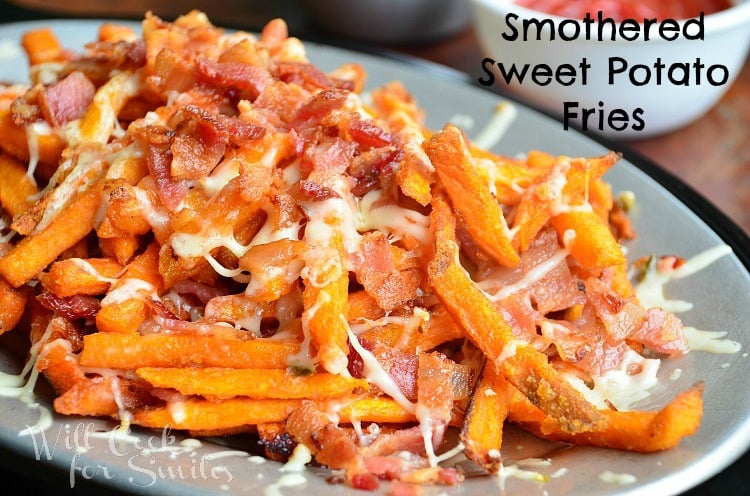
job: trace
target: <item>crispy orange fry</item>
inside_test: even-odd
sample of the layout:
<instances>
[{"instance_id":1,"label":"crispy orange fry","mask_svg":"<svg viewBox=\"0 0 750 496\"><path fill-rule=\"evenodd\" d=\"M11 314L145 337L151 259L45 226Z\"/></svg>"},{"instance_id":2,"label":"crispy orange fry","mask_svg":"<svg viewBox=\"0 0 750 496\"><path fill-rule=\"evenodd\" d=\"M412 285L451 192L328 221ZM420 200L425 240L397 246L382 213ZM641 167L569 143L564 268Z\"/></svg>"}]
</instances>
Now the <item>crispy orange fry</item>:
<instances>
[{"instance_id":1,"label":"crispy orange fry","mask_svg":"<svg viewBox=\"0 0 750 496\"><path fill-rule=\"evenodd\" d=\"M41 28L25 32L20 40L29 60L30 65L34 65L49 62L59 62L63 60L64 56L63 48L53 31L49 28Z\"/></svg>"},{"instance_id":2,"label":"crispy orange fry","mask_svg":"<svg viewBox=\"0 0 750 496\"><path fill-rule=\"evenodd\" d=\"M670 403L659 411L624 411L606 410L602 411L604 421L594 429L574 434L566 433L556 421L546 416L517 391L513 398L510 408L509 419L538 436L546 439L641 452L652 452L666 450L676 447L684 437L694 434L700 425L703 412L703 383L699 383L682 392Z\"/></svg>"},{"instance_id":3,"label":"crispy orange fry","mask_svg":"<svg viewBox=\"0 0 750 496\"><path fill-rule=\"evenodd\" d=\"M0 142L0 148L9 154L25 163L30 162L29 142L26 129L13 123L9 107L5 105L0 105L0 134L3 138ZM38 160L37 172L45 178L49 178L57 165L65 145L61 137L56 133L43 134L35 133L34 137L36 144Z\"/></svg>"},{"instance_id":4,"label":"crispy orange fry","mask_svg":"<svg viewBox=\"0 0 750 496\"><path fill-rule=\"evenodd\" d=\"M562 239L566 239L566 232L571 231L575 234L569 244L572 255L584 269L593 270L599 270L605 268L625 264L626 260L621 247L617 242L606 223L595 212L588 210L576 210L562 213L552 218L551 222Z\"/></svg>"},{"instance_id":5,"label":"crispy orange fry","mask_svg":"<svg viewBox=\"0 0 750 496\"><path fill-rule=\"evenodd\" d=\"M119 41L133 41L137 39L137 36L131 27L125 25L108 22L101 24L98 33L99 40L104 41L118 42Z\"/></svg>"},{"instance_id":6,"label":"crispy orange fry","mask_svg":"<svg viewBox=\"0 0 750 496\"><path fill-rule=\"evenodd\" d=\"M85 379L85 375L78 365L76 356L72 352L70 344L67 340L60 338L48 342L42 346L38 357L36 367L43 372L57 393L60 394L70 389L78 382Z\"/></svg>"},{"instance_id":7,"label":"crispy orange fry","mask_svg":"<svg viewBox=\"0 0 750 496\"><path fill-rule=\"evenodd\" d=\"M276 368L286 368L287 357L299 351L299 344L259 339L246 341L222 339L210 336L202 336L167 334L151 334L142 336L134 334L96 333L84 336L84 345L80 360L81 366L121 369L136 369L142 367L191 367Z\"/></svg>"},{"instance_id":8,"label":"crispy orange fry","mask_svg":"<svg viewBox=\"0 0 750 496\"><path fill-rule=\"evenodd\" d=\"M378 305L376 300L364 290L348 293L347 308L347 320L351 322L361 318L375 320L385 315L385 311Z\"/></svg>"},{"instance_id":9,"label":"crispy orange fry","mask_svg":"<svg viewBox=\"0 0 750 496\"><path fill-rule=\"evenodd\" d=\"M98 189L94 188L88 190L76 199L69 208L59 214L54 222L37 234L24 238L7 254L0 261L0 273L15 287L24 284L38 274L47 266L61 253L75 244L92 231L101 199L101 195Z\"/></svg>"},{"instance_id":10,"label":"crispy orange fry","mask_svg":"<svg viewBox=\"0 0 750 496\"><path fill-rule=\"evenodd\" d=\"M132 423L146 427L161 428L165 426L182 430L205 430L232 429L240 426L253 425L284 421L294 409L301 405L302 400L232 398L221 401L213 401L196 398L190 398L178 403L164 407L145 408L134 411L132 415Z\"/></svg>"},{"instance_id":11,"label":"crispy orange fry","mask_svg":"<svg viewBox=\"0 0 750 496\"><path fill-rule=\"evenodd\" d=\"M501 466L500 448L502 444L503 426L507 416L512 393L515 389L509 385L503 376L496 373L495 368L491 366L486 366L473 394L468 411L465 418L461 436L467 458L490 472L496 472Z\"/></svg>"},{"instance_id":12,"label":"crispy orange fry","mask_svg":"<svg viewBox=\"0 0 750 496\"><path fill-rule=\"evenodd\" d=\"M212 367L210 368L138 368L135 373L156 387L173 388L186 395L198 395L220 399L238 396L245 396L255 398L296 399L306 398L311 399L320 399L339 396L350 393L355 389L368 390L369 384L364 380L323 373L318 373L307 375L296 375L288 369L237 369Z\"/></svg>"},{"instance_id":13,"label":"crispy orange fry","mask_svg":"<svg viewBox=\"0 0 750 496\"><path fill-rule=\"evenodd\" d=\"M141 237L134 235L125 235L111 238L100 238L100 246L103 256L114 258L117 262L123 266L131 262L141 246Z\"/></svg>"},{"instance_id":14,"label":"crispy orange fry","mask_svg":"<svg viewBox=\"0 0 750 496\"><path fill-rule=\"evenodd\" d=\"M244 292L253 300L259 302L274 301L291 290L293 283L297 280L290 278L289 272L296 276L293 266L302 267L303 261L300 256L307 249L307 245L301 241L285 240L279 240L273 242L254 246L239 259L239 267L251 273L253 285Z\"/></svg>"},{"instance_id":15,"label":"crispy orange fry","mask_svg":"<svg viewBox=\"0 0 750 496\"><path fill-rule=\"evenodd\" d=\"M111 258L92 258L88 259L76 258L69 258L52 263L48 271L39 275L39 279L44 287L59 297L64 297L76 295L98 295L106 293L112 283L123 271L123 266Z\"/></svg>"},{"instance_id":16,"label":"crispy orange fry","mask_svg":"<svg viewBox=\"0 0 750 496\"><path fill-rule=\"evenodd\" d=\"M155 241L149 245L145 251L134 259L127 267L124 273L112 285L108 294L102 301L100 309L96 317L97 328L103 332L136 333L140 324L148 317L150 311L148 306L147 299L160 293L163 283L158 271L159 253L159 246Z\"/></svg>"},{"instance_id":17,"label":"crispy orange fry","mask_svg":"<svg viewBox=\"0 0 750 496\"><path fill-rule=\"evenodd\" d=\"M584 208L589 200L593 200L591 205L596 205L597 201L604 200L598 193L605 193L596 187L601 182L599 178L620 159L618 154L611 152L606 155L589 159L562 157L553 158L535 153L533 160L546 168L545 175L540 177L541 181L527 190L520 201L513 225L517 232L513 242L523 252L529 247L538 233L559 210L571 207L577 209ZM595 195L590 194L593 189Z\"/></svg>"},{"instance_id":18,"label":"crispy orange fry","mask_svg":"<svg viewBox=\"0 0 750 496\"><path fill-rule=\"evenodd\" d=\"M23 315L28 297L28 292L21 289L17 289L13 287L0 275L0 334L14 329Z\"/></svg>"},{"instance_id":19,"label":"crispy orange fry","mask_svg":"<svg viewBox=\"0 0 750 496\"><path fill-rule=\"evenodd\" d=\"M347 270L343 270L343 262L341 255L343 248L343 241L340 233L336 233L331 241L338 259L335 264L326 267L327 273L318 275L325 281L322 285L317 281L304 278L305 286L303 293L303 301L305 309L302 321L307 320L313 344L317 349L317 357L324 369L331 373L338 374L346 370L348 362L348 327L346 319L349 278Z\"/></svg>"},{"instance_id":20,"label":"crispy orange fry","mask_svg":"<svg viewBox=\"0 0 750 496\"><path fill-rule=\"evenodd\" d=\"M520 259L508 236L508 227L501 207L492 195L484 172L473 164L466 139L461 130L449 124L444 130L434 135L424 146L425 150L435 167L441 182L451 200L453 208L459 213L476 243L500 264L505 266L514 267L518 265Z\"/></svg>"},{"instance_id":21,"label":"crispy orange fry","mask_svg":"<svg viewBox=\"0 0 750 496\"><path fill-rule=\"evenodd\" d=\"M469 337L509 382L518 388L535 404L551 416L559 420L564 429L570 432L578 432L597 424L600 420L600 413L563 379L548 362L546 355L535 350L527 344L514 338L510 327L483 292L475 285L464 268L458 262L458 247L455 240L455 220L445 200L437 196L433 201L431 223L436 242L436 252L428 267L429 281L443 304L461 326Z\"/></svg>"},{"instance_id":22,"label":"crispy orange fry","mask_svg":"<svg viewBox=\"0 0 750 496\"><path fill-rule=\"evenodd\" d=\"M338 412L342 422L363 421L390 424L399 424L408 423L416 421L416 417L412 414L408 412L398 403L390 398L380 397L362 398L346 405Z\"/></svg>"},{"instance_id":23,"label":"crispy orange fry","mask_svg":"<svg viewBox=\"0 0 750 496\"><path fill-rule=\"evenodd\" d=\"M26 166L15 158L0 150L0 176L3 180L0 184L0 206L8 212L11 217L18 215L25 211L33 202L33 198L38 192L35 182L30 179L26 172Z\"/></svg>"},{"instance_id":24,"label":"crispy orange fry","mask_svg":"<svg viewBox=\"0 0 750 496\"><path fill-rule=\"evenodd\" d=\"M406 156L397 172L397 178L400 189L407 196L413 199L423 206L427 205L431 200L431 183L434 175L420 159L419 157L412 153Z\"/></svg>"}]
</instances>

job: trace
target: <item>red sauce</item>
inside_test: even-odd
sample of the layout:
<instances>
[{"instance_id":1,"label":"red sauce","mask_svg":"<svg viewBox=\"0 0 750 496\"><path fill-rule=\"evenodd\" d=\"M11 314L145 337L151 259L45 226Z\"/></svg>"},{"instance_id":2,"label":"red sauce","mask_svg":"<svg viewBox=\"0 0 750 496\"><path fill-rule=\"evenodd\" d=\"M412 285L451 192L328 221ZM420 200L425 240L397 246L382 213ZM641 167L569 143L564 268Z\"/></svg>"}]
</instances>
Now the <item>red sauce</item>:
<instances>
[{"instance_id":1,"label":"red sauce","mask_svg":"<svg viewBox=\"0 0 750 496\"><path fill-rule=\"evenodd\" d=\"M527 8L555 15L576 19L582 18L588 13L595 18L598 11L602 11L604 16L620 21L624 19L642 20L646 18L669 19L686 19L697 16L702 12L706 15L730 8L732 4L730 0L516 0L517 4Z\"/></svg>"}]
</instances>

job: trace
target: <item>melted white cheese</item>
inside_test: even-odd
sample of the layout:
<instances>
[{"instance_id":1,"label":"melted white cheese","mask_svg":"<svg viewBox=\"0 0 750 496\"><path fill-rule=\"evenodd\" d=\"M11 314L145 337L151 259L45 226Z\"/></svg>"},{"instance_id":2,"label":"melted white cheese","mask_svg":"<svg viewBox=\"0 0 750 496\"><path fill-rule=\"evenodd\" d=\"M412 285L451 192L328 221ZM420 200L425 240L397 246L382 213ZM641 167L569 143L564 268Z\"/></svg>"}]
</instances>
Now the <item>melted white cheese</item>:
<instances>
[{"instance_id":1,"label":"melted white cheese","mask_svg":"<svg viewBox=\"0 0 750 496\"><path fill-rule=\"evenodd\" d=\"M0 372L0 396L18 399L29 408L39 412L39 417L36 423L21 430L17 435L21 436L28 436L48 429L52 424L52 418L50 410L38 403L34 395L34 389L40 373L36 365L37 358L42 347L49 339L53 330L52 322L50 322L39 340L31 346L27 361L19 374L11 374Z\"/></svg>"},{"instance_id":2,"label":"melted white cheese","mask_svg":"<svg viewBox=\"0 0 750 496\"><path fill-rule=\"evenodd\" d=\"M119 304L130 299L144 299L150 296L156 296L156 291L154 286L144 280L136 278L126 278L119 286L113 289L102 299L101 304L103 306L114 304Z\"/></svg>"},{"instance_id":3,"label":"melted white cheese","mask_svg":"<svg viewBox=\"0 0 750 496\"><path fill-rule=\"evenodd\" d=\"M284 496L280 489L290 487L296 487L304 484L308 481L301 473L288 473L279 478L278 481L268 486L264 490L264 496Z\"/></svg>"},{"instance_id":4,"label":"melted white cheese","mask_svg":"<svg viewBox=\"0 0 750 496\"><path fill-rule=\"evenodd\" d=\"M559 249L551 257L540 263L524 274L522 278L514 283L501 286L497 291L491 294L485 293L490 300L497 302L502 300L520 291L527 289L537 282L541 280L550 272L564 262L569 253L568 250ZM488 279L477 284L481 289L493 285L492 279Z\"/></svg>"},{"instance_id":5,"label":"melted white cheese","mask_svg":"<svg viewBox=\"0 0 750 496\"><path fill-rule=\"evenodd\" d=\"M118 281L116 278L108 278L101 275L93 266L93 265L86 260L81 258L70 258L69 260L76 266L87 274L91 275L97 279L97 281L113 284Z\"/></svg>"},{"instance_id":6,"label":"melted white cheese","mask_svg":"<svg viewBox=\"0 0 750 496\"><path fill-rule=\"evenodd\" d=\"M607 371L603 375L593 377L593 388L589 388L581 379L570 374L565 374L565 377L572 386L580 392L589 402L602 409L608 408L608 402L615 406L618 410L625 411L631 409L634 404L650 395L650 391L658 382L657 375L661 360L645 358L633 350L628 350L623 356L623 360L618 368ZM633 369L638 369L638 373L629 373Z\"/></svg>"},{"instance_id":7,"label":"melted white cheese","mask_svg":"<svg viewBox=\"0 0 750 496\"><path fill-rule=\"evenodd\" d=\"M499 142L505 134L517 116L517 110L515 106L508 102L501 102L495 107L495 111L490 120L478 135L473 139L474 144L483 149L489 150Z\"/></svg>"},{"instance_id":8,"label":"melted white cheese","mask_svg":"<svg viewBox=\"0 0 750 496\"><path fill-rule=\"evenodd\" d=\"M739 352L741 348L741 344L735 341L722 338L728 333L721 331L705 331L689 326L684 326L683 329L684 334L688 341L688 347L690 350L701 351L719 354L731 354Z\"/></svg>"},{"instance_id":9,"label":"melted white cheese","mask_svg":"<svg viewBox=\"0 0 750 496\"><path fill-rule=\"evenodd\" d=\"M347 328L350 344L361 357L364 365L363 369L363 373L367 381L375 385L392 398L408 413L415 413L415 406L403 393L392 377L388 374L372 353L361 345L351 329Z\"/></svg>"},{"instance_id":10,"label":"melted white cheese","mask_svg":"<svg viewBox=\"0 0 750 496\"><path fill-rule=\"evenodd\" d=\"M299 443L295 448L292 454L286 463L278 470L282 472L299 473L304 471L306 465L312 461L312 453L306 445Z\"/></svg>"},{"instance_id":11,"label":"melted white cheese","mask_svg":"<svg viewBox=\"0 0 750 496\"><path fill-rule=\"evenodd\" d=\"M600 480L606 483L612 483L624 485L636 483L637 479L634 475L626 473L616 473L608 470L599 474L598 477Z\"/></svg>"},{"instance_id":12,"label":"melted white cheese","mask_svg":"<svg viewBox=\"0 0 750 496\"><path fill-rule=\"evenodd\" d=\"M670 300L665 297L664 286L671 281L689 276L705 268L722 257L733 252L728 245L719 245L702 252L689 259L681 266L673 271L665 272L660 272L656 270L647 270L644 274L642 280L635 285L635 291L638 299L646 308L659 307L671 313L684 312L693 309L693 303L681 300Z\"/></svg>"}]
</instances>

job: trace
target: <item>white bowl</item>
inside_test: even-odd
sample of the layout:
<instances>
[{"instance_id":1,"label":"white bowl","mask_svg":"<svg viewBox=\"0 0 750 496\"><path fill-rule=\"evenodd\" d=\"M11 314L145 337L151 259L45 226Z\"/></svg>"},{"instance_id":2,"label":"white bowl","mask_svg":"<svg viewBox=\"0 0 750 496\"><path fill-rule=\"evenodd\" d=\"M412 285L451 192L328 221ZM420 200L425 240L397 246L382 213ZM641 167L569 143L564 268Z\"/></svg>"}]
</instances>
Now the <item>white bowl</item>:
<instances>
[{"instance_id":1,"label":"white bowl","mask_svg":"<svg viewBox=\"0 0 750 496\"><path fill-rule=\"evenodd\" d=\"M707 112L723 95L740 72L750 47L750 0L735 0L732 8L704 17L704 40L688 40L681 36L676 41L666 41L654 30L649 41L604 40L580 38L565 42L557 36L550 42L548 29L542 29L542 40L508 41L501 35L510 33L506 18L507 13L517 13L519 21L510 21L519 27L524 19L552 19L557 27L564 18L521 7L509 0L472 0L475 27L480 44L487 58L494 60L495 64L486 63L483 67L493 67L492 74L483 70L481 79L487 82L494 77L492 84L542 109L557 115L574 127L583 128L582 108L594 109L585 130L617 139L643 138L672 131L695 120ZM527 79L520 85L516 78L509 84L500 81L497 63L502 63L506 69L512 64L521 67L525 64L549 64L553 69L564 62L578 67L584 57L589 65L586 84L582 82L579 68L576 81L568 86L554 82L544 87ZM695 84L694 67L691 67L691 86L671 84L666 77L657 85L654 65L658 57L664 64L663 77L673 64L694 64L697 58L706 66L702 71L700 84ZM707 68L714 65L724 66L729 71L726 83L719 85L709 84L706 79ZM620 57L629 64L626 72L615 77L613 84L609 84L609 58ZM613 109L621 109L630 117L625 129L613 129L625 125L619 121L609 126L606 118ZM642 67L634 70L639 85L632 83L627 74L637 63L650 67L651 81L640 86L646 73ZM565 102L569 102L569 115L575 110L580 117L565 117ZM722 69L712 69L712 75L720 77ZM604 114L604 123L601 127L597 119ZM681 28L686 21L678 21Z\"/></svg>"}]
</instances>

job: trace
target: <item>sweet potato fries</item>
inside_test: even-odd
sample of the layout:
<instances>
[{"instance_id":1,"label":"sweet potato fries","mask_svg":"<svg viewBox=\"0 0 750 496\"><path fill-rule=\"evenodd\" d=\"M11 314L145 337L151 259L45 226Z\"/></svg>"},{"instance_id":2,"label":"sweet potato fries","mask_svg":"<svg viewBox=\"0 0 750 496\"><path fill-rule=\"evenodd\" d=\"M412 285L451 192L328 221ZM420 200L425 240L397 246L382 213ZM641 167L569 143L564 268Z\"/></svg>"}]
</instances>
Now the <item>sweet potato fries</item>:
<instances>
[{"instance_id":1,"label":"sweet potato fries","mask_svg":"<svg viewBox=\"0 0 750 496\"><path fill-rule=\"evenodd\" d=\"M595 388L595 379L611 374L634 378L654 370L655 354L678 356L687 350L679 319L659 309L645 310L634 297L618 233L632 232L621 212L612 226L613 199L602 175L620 159L615 152L594 158L557 156L531 150L523 159L500 156L476 147L460 129L450 124L435 132L425 127L416 100L398 81L375 89L364 98L366 72L354 63L326 73L309 63L302 42L288 35L284 21L272 20L259 35L220 30L200 12L191 12L171 22L146 14L141 33L107 23L80 54L66 50L49 30L28 33L22 42L32 64L31 85L0 87L0 198L4 241L0 250L0 333L32 321L31 341L41 344L37 365L56 390L55 408L60 414L107 416L142 427L174 427L195 434L257 433L265 447L304 442L321 464L345 471L350 486L373 489L381 478L407 483L458 484L463 474L437 463L447 429L458 428L468 458L492 473L502 465L503 426L510 421L546 439L647 452L672 448L700 426L702 386L697 384L659 412L632 411ZM375 423L380 426L365 437L360 428Z\"/></svg>"}]
</instances>

